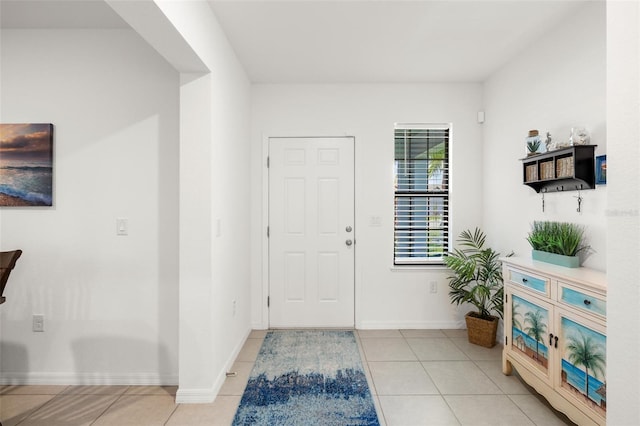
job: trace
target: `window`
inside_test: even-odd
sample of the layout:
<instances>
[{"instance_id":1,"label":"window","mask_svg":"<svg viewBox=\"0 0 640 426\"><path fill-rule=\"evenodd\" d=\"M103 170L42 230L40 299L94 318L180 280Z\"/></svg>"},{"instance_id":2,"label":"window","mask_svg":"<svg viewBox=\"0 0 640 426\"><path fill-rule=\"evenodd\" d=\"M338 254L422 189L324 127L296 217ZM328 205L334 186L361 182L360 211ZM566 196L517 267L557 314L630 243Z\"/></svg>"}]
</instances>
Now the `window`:
<instances>
[{"instance_id":1,"label":"window","mask_svg":"<svg viewBox=\"0 0 640 426\"><path fill-rule=\"evenodd\" d=\"M394 164L395 186L394 213L394 265L418 265L443 264L443 257L449 248L449 145L450 125L428 124L395 124L395 160Z\"/></svg>"}]
</instances>

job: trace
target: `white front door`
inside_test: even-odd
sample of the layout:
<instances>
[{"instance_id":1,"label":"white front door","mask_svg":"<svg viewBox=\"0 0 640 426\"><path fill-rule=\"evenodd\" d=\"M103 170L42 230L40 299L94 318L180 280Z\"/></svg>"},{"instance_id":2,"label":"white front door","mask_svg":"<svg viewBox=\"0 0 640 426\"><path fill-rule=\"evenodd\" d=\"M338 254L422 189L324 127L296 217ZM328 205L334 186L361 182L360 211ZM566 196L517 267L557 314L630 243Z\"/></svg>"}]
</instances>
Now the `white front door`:
<instances>
[{"instance_id":1,"label":"white front door","mask_svg":"<svg viewBox=\"0 0 640 426\"><path fill-rule=\"evenodd\" d=\"M270 327L354 327L354 321L354 139L350 137L331 138L269 138L269 290L270 302L269 317Z\"/></svg>"}]
</instances>

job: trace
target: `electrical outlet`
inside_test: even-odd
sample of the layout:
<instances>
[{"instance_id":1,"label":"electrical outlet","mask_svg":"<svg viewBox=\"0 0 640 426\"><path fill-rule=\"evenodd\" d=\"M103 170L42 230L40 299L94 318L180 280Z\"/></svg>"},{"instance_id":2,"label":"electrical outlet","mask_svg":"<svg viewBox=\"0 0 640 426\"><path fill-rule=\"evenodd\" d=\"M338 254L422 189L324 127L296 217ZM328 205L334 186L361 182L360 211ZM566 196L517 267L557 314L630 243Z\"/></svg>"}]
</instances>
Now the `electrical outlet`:
<instances>
[{"instance_id":1,"label":"electrical outlet","mask_svg":"<svg viewBox=\"0 0 640 426\"><path fill-rule=\"evenodd\" d=\"M44 315L38 315L34 314L32 318L32 331L35 332L44 332Z\"/></svg>"},{"instance_id":2,"label":"electrical outlet","mask_svg":"<svg viewBox=\"0 0 640 426\"><path fill-rule=\"evenodd\" d=\"M438 283L436 281L432 281L431 283L430 281L430 293L437 293L438 289Z\"/></svg>"}]
</instances>

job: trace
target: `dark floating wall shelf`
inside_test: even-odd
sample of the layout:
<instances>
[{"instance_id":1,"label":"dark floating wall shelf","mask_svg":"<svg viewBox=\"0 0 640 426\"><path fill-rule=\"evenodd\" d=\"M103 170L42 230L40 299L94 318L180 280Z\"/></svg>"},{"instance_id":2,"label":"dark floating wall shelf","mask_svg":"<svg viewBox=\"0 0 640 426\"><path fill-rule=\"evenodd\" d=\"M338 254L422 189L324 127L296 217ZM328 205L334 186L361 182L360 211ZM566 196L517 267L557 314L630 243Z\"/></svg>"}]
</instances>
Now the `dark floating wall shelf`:
<instances>
[{"instance_id":1,"label":"dark floating wall shelf","mask_svg":"<svg viewBox=\"0 0 640 426\"><path fill-rule=\"evenodd\" d=\"M551 192L595 189L595 145L578 145L530 156L521 160L523 164L523 183L531 187L537 192Z\"/></svg>"}]
</instances>

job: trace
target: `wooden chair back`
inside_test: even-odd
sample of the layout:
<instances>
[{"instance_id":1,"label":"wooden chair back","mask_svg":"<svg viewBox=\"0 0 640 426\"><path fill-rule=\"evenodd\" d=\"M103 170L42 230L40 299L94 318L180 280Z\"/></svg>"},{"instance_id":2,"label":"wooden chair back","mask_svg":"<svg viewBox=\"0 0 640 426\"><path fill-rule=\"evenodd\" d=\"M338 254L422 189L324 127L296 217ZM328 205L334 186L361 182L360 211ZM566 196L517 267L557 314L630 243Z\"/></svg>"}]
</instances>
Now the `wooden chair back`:
<instances>
[{"instance_id":1,"label":"wooden chair back","mask_svg":"<svg viewBox=\"0 0 640 426\"><path fill-rule=\"evenodd\" d=\"M0 304L5 303L5 298L3 295L9 276L11 272L14 267L17 260L22 254L22 250L16 250L10 251L0 252Z\"/></svg>"}]
</instances>

